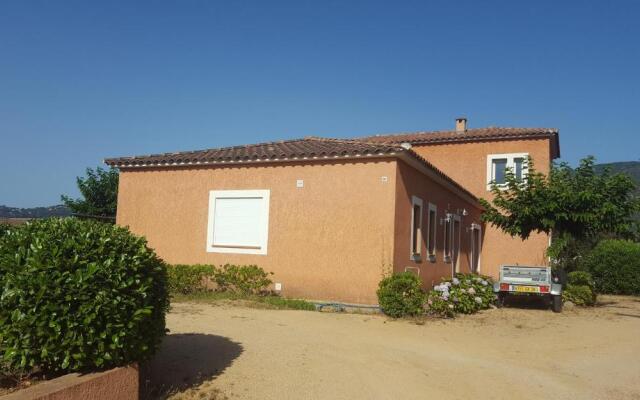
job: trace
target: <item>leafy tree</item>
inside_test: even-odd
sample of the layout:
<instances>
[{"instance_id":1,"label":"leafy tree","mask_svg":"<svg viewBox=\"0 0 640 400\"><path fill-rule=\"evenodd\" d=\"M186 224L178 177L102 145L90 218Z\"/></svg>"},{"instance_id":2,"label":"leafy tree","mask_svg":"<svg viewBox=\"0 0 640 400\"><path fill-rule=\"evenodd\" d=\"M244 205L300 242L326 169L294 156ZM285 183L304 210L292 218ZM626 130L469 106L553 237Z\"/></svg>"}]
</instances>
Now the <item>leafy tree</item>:
<instances>
[{"instance_id":1,"label":"leafy tree","mask_svg":"<svg viewBox=\"0 0 640 400\"><path fill-rule=\"evenodd\" d=\"M511 235L526 239L534 232L542 232L553 235L553 243L549 250L550 257L569 262L585 249L590 249L601 236L629 237L637 231L637 222L633 218L634 213L640 210L640 199L634 196L635 185L632 179L624 174L612 174L607 169L599 173L594 169L594 157L588 157L581 160L578 167L572 168L566 163L554 164L548 176L536 170L533 162L530 158L527 164L528 174L526 179L518 179L512 171L507 171L505 185L493 184L491 191L494 196L492 201L481 199L481 203L485 209L483 220Z\"/></svg>"},{"instance_id":2,"label":"leafy tree","mask_svg":"<svg viewBox=\"0 0 640 400\"><path fill-rule=\"evenodd\" d=\"M83 198L79 199L73 199L63 194L61 198L65 205L71 209L73 213L86 215L114 217L116 214L117 200L118 180L119 176L117 170L112 168L106 170L98 167L94 170L90 168L86 169L86 177L77 177L77 184Z\"/></svg>"}]
</instances>

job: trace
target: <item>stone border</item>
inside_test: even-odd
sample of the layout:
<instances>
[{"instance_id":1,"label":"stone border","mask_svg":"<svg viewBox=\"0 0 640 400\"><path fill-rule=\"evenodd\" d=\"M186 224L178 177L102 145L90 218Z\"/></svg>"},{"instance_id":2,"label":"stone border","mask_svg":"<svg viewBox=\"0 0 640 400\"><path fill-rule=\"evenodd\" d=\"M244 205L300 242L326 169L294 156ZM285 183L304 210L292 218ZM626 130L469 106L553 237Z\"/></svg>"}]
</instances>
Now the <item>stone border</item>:
<instances>
[{"instance_id":1,"label":"stone border","mask_svg":"<svg viewBox=\"0 0 640 400\"><path fill-rule=\"evenodd\" d=\"M121 367L101 372L84 374L72 373L47 381L39 383L31 387L14 392L1 397L2 400L79 400L83 399L100 400L137 400L139 396L139 372L137 363L126 367Z\"/></svg>"}]
</instances>

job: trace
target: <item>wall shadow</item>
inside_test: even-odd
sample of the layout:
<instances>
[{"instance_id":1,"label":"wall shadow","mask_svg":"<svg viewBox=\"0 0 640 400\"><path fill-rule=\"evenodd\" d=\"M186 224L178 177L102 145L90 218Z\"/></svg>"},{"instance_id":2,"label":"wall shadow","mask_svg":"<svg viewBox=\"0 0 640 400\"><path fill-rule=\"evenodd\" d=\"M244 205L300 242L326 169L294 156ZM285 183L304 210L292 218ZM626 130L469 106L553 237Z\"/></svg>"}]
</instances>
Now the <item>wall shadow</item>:
<instances>
[{"instance_id":1,"label":"wall shadow","mask_svg":"<svg viewBox=\"0 0 640 400\"><path fill-rule=\"evenodd\" d=\"M191 334L171 334L166 336L158 352L154 358L140 365L140 399L148 400L153 399L165 399L170 395L196 386L221 374L243 351L241 344L234 342L227 338L215 335L189 333Z\"/></svg>"}]
</instances>

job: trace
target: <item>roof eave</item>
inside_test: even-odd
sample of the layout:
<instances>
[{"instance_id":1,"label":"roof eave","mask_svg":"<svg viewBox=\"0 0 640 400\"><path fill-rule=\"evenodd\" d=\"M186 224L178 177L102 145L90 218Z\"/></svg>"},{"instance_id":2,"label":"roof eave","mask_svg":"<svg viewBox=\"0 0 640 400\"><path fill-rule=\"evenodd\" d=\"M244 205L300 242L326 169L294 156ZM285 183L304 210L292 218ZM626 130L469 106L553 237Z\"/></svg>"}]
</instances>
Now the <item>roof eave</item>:
<instances>
[{"instance_id":1,"label":"roof eave","mask_svg":"<svg viewBox=\"0 0 640 400\"><path fill-rule=\"evenodd\" d=\"M403 152L397 155L397 158L412 166L437 182L455 193L458 193L465 200L480 207L479 199L474 195L447 175L418 154L410 150L409 151Z\"/></svg>"},{"instance_id":2,"label":"roof eave","mask_svg":"<svg viewBox=\"0 0 640 400\"><path fill-rule=\"evenodd\" d=\"M277 163L314 162L341 161L357 161L361 162L367 160L396 158L406 162L433 179L453 191L462 195L468 201L475 204L478 204L478 199L473 195L445 174L416 153L410 150L400 149L397 151L382 153L368 153L360 155L345 155L302 157L285 157L277 159L237 160L227 160L219 161L215 160L207 161L170 163L166 162L145 162L137 164L127 163L125 161L132 161L135 159L117 158L104 159L105 164L121 170L129 170L179 168L208 167L218 167L248 165L254 166Z\"/></svg>"},{"instance_id":3,"label":"roof eave","mask_svg":"<svg viewBox=\"0 0 640 400\"><path fill-rule=\"evenodd\" d=\"M551 153L552 160L561 157L560 148L559 133L556 129L547 133L540 134L510 135L479 137L469 137L433 139L397 140L391 140L386 143L398 143L405 142L415 146L423 146L443 144L456 143L483 142L492 141L501 141L535 139L542 139L546 138L550 139Z\"/></svg>"},{"instance_id":4,"label":"roof eave","mask_svg":"<svg viewBox=\"0 0 640 400\"><path fill-rule=\"evenodd\" d=\"M118 158L105 159L104 163L112 167L122 169L163 168L189 167L208 166L249 165L267 164L276 163L309 162L316 162L338 160L359 160L395 157L397 152L393 151L391 152L386 152L339 155L307 156L299 156L272 158L256 159L218 160L204 160L184 162L154 162L142 161L135 163L126 161L134 161L134 159Z\"/></svg>"}]
</instances>

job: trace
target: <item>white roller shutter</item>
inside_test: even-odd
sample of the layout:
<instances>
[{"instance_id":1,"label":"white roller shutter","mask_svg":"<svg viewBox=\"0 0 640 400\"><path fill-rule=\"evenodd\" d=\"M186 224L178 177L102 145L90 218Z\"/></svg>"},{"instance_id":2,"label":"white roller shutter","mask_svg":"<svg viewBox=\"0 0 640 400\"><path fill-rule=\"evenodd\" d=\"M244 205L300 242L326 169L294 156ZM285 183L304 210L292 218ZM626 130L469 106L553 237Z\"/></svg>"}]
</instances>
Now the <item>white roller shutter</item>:
<instances>
[{"instance_id":1,"label":"white roller shutter","mask_svg":"<svg viewBox=\"0 0 640 400\"><path fill-rule=\"evenodd\" d=\"M210 191L210 201L207 251L214 252L238 253L266 254L268 230L269 200L269 191L260 190L238 191Z\"/></svg>"}]
</instances>

